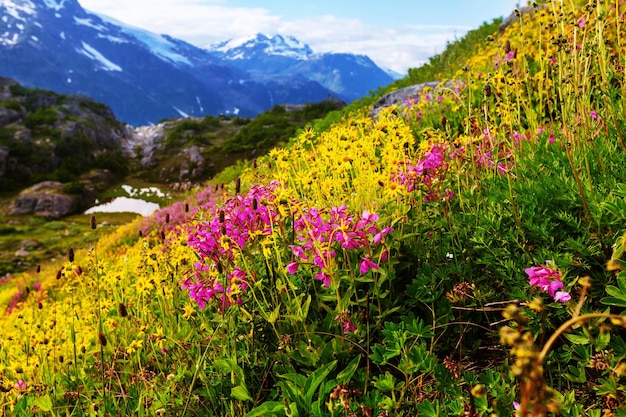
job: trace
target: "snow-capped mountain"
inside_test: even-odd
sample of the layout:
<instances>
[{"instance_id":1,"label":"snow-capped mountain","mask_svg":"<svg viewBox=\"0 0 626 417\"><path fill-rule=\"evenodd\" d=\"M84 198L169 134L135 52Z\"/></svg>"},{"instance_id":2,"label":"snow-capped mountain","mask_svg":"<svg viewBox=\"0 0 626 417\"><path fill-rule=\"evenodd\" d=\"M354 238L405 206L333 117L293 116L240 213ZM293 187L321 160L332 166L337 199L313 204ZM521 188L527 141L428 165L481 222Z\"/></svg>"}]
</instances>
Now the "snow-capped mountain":
<instances>
[{"instance_id":1,"label":"snow-capped mountain","mask_svg":"<svg viewBox=\"0 0 626 417\"><path fill-rule=\"evenodd\" d=\"M256 36L238 40L231 40L213 45L209 50L239 68L260 76L278 76L288 74L296 74L319 83L326 88L350 100L367 95L369 91L392 82L394 78L387 72L381 69L367 56L344 53L315 53L309 46L290 36L256 34Z\"/></svg>"},{"instance_id":2,"label":"snow-capped mountain","mask_svg":"<svg viewBox=\"0 0 626 417\"><path fill-rule=\"evenodd\" d=\"M228 54L235 49L232 44L224 43L221 50L210 50L199 48L181 40L132 27L107 17L85 11L76 0L0 0L0 76L11 77L25 86L52 90L59 93L83 94L109 105L120 120L136 125L154 123L164 118L229 113L251 116L282 103L300 103L321 101L331 95L344 99L355 98L324 86L305 71L266 72L236 65L238 60ZM290 64L307 62L307 58L316 56L310 49L293 38L273 37L272 47L255 56L255 60L262 61L264 53L273 60L279 57L288 59ZM389 78L377 85L388 83Z\"/></svg>"}]
</instances>

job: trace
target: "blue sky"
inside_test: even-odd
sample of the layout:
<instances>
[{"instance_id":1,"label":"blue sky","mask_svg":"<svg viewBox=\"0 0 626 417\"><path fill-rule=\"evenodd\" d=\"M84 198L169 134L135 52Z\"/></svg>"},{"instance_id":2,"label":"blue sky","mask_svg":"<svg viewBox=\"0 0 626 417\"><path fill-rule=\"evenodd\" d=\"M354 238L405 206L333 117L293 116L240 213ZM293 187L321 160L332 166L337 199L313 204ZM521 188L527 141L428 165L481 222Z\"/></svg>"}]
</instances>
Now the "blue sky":
<instances>
[{"instance_id":1,"label":"blue sky","mask_svg":"<svg viewBox=\"0 0 626 417\"><path fill-rule=\"evenodd\" d=\"M308 44L316 52L349 52L369 55L379 66L403 73L410 67L419 66L431 56L443 50L446 43L464 35L467 31L495 18L509 15L519 3L526 4L524 0L314 0L78 0L83 7L93 12L104 14L131 25L180 38L198 46L204 46L230 39L245 38L257 33L291 35Z\"/></svg>"}]
</instances>

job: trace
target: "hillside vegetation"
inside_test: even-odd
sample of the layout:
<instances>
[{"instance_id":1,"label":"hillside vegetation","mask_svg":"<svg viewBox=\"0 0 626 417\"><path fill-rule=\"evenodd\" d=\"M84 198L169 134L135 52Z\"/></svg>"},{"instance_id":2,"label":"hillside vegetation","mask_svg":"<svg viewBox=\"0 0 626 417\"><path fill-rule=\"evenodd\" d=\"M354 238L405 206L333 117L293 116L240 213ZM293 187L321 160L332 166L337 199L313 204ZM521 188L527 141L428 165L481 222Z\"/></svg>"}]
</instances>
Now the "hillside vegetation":
<instances>
[{"instance_id":1,"label":"hillside vegetation","mask_svg":"<svg viewBox=\"0 0 626 417\"><path fill-rule=\"evenodd\" d=\"M83 246L68 249L65 260L47 263L0 288L0 410L8 415L347 416L625 416L626 345L624 338L626 295L626 264L622 258L626 240L625 52L621 37L626 7L621 1L598 0L583 4L554 2L532 6L503 30L487 24L431 61L433 67L442 56L462 60L446 67L411 70L407 84L438 74L442 84L413 99L369 117L372 96L316 122L267 155L224 170L200 192Z\"/></svg>"},{"instance_id":2,"label":"hillside vegetation","mask_svg":"<svg viewBox=\"0 0 626 417\"><path fill-rule=\"evenodd\" d=\"M344 107L345 102L334 99L327 99L320 102L301 105L277 105L253 118L243 118L231 116L206 116L202 118L164 120L163 137L158 140L152 162L146 166L135 165L132 175L151 181L166 183L184 180L200 181L212 178L224 169L243 160L251 160L266 153L273 147L283 145L301 129L312 122ZM191 147L197 147L201 160L191 161L188 154ZM184 176L180 172L190 172Z\"/></svg>"},{"instance_id":3,"label":"hillside vegetation","mask_svg":"<svg viewBox=\"0 0 626 417\"><path fill-rule=\"evenodd\" d=\"M122 149L121 140L126 133L123 125L117 121L109 108L102 104L83 96L73 95L61 95L45 90L24 88L15 81L5 78L0 78L0 190L14 192L43 180L54 180L68 183L78 180L81 175L95 168L108 169L120 178L128 173L128 157Z\"/></svg>"}]
</instances>

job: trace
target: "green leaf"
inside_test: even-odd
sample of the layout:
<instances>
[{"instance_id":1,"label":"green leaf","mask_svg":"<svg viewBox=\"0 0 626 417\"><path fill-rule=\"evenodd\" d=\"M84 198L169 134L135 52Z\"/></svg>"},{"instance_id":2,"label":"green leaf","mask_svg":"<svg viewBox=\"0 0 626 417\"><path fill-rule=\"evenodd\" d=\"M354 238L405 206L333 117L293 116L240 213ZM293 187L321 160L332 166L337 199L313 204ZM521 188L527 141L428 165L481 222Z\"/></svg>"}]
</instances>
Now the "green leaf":
<instances>
[{"instance_id":1,"label":"green leaf","mask_svg":"<svg viewBox=\"0 0 626 417\"><path fill-rule=\"evenodd\" d=\"M611 296L617 298L621 300L626 301L626 294L623 290L622 288L618 288L614 286L610 285L606 285L606 292Z\"/></svg>"},{"instance_id":2,"label":"green leaf","mask_svg":"<svg viewBox=\"0 0 626 417\"><path fill-rule=\"evenodd\" d=\"M244 417L250 417L273 416L281 416L285 415L285 407L283 402L271 401L267 401L255 408L248 412Z\"/></svg>"},{"instance_id":3,"label":"green leaf","mask_svg":"<svg viewBox=\"0 0 626 417\"><path fill-rule=\"evenodd\" d=\"M600 302L607 305L611 305L621 307L626 307L626 300L620 298L610 297L605 297L600 300Z\"/></svg>"},{"instance_id":4,"label":"green leaf","mask_svg":"<svg viewBox=\"0 0 626 417\"><path fill-rule=\"evenodd\" d=\"M349 382L353 375L356 371L360 362L361 357L357 356L347 365L345 369L338 373L336 380L337 384L343 384Z\"/></svg>"},{"instance_id":5,"label":"green leaf","mask_svg":"<svg viewBox=\"0 0 626 417\"><path fill-rule=\"evenodd\" d=\"M581 369L572 365L568 365L568 372L570 373L565 373L563 374L564 378L573 382L584 383L586 380L586 374L584 369Z\"/></svg>"},{"instance_id":6,"label":"green leaf","mask_svg":"<svg viewBox=\"0 0 626 417\"><path fill-rule=\"evenodd\" d=\"M267 320L269 323L274 324L277 320L279 318L280 312L280 305L278 305L270 314Z\"/></svg>"},{"instance_id":7,"label":"green leaf","mask_svg":"<svg viewBox=\"0 0 626 417\"><path fill-rule=\"evenodd\" d=\"M232 387L231 393L232 397L233 397L238 400L245 401L253 401L253 399L250 395L246 387L240 385L233 388Z\"/></svg>"},{"instance_id":8,"label":"green leaf","mask_svg":"<svg viewBox=\"0 0 626 417\"><path fill-rule=\"evenodd\" d=\"M319 386L330 372L333 370L337 363L337 361L333 361L323 366L311 374L307 379L305 386L305 404L310 406L312 402L313 397Z\"/></svg>"},{"instance_id":9,"label":"green leaf","mask_svg":"<svg viewBox=\"0 0 626 417\"><path fill-rule=\"evenodd\" d=\"M420 415L427 417L436 417L440 416L440 406L438 400L435 400L432 404L429 400L425 400L423 403L418 405L417 409L420 413Z\"/></svg>"},{"instance_id":10,"label":"green leaf","mask_svg":"<svg viewBox=\"0 0 626 417\"><path fill-rule=\"evenodd\" d=\"M385 372L385 375L376 377L374 381L374 386L379 390L383 392L387 392L395 390L395 379L389 372Z\"/></svg>"},{"instance_id":11,"label":"green leaf","mask_svg":"<svg viewBox=\"0 0 626 417\"><path fill-rule=\"evenodd\" d=\"M46 396L36 398L31 405L36 406L43 412L48 412L52 411L53 406L52 405L52 401L49 395L44 395Z\"/></svg>"},{"instance_id":12,"label":"green leaf","mask_svg":"<svg viewBox=\"0 0 626 417\"><path fill-rule=\"evenodd\" d=\"M575 344L585 345L589 343L590 343L590 339L586 336L583 335L569 334L566 333L564 336L571 342Z\"/></svg>"}]
</instances>

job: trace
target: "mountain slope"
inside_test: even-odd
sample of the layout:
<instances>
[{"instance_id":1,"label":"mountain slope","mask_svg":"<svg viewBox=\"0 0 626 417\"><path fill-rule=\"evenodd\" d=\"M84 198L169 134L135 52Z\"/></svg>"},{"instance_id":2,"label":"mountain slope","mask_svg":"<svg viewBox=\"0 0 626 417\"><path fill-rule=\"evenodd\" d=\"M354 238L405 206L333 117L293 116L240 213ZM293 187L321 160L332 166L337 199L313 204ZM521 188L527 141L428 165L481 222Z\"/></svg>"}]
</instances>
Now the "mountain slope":
<instances>
[{"instance_id":1,"label":"mountain slope","mask_svg":"<svg viewBox=\"0 0 626 417\"><path fill-rule=\"evenodd\" d=\"M240 40L231 40L213 45L210 50L233 65L257 75L274 76L282 76L288 74L296 74L306 79L316 81L326 88L347 99L352 100L367 95L372 90L390 83L394 80L387 72L381 69L367 56L344 53L314 53L310 47L293 37L277 35L269 36L262 34Z\"/></svg>"},{"instance_id":2,"label":"mountain slope","mask_svg":"<svg viewBox=\"0 0 626 417\"><path fill-rule=\"evenodd\" d=\"M331 92L314 82L303 79L299 82L267 85L255 80L246 72L224 62L207 51L165 35L159 35L121 24L111 19L101 17L85 11L76 0L1 0L0 8L0 74L13 78L25 86L49 89L62 93L77 93L90 96L109 105L119 119L132 124L148 124L169 117L226 113L254 115L276 104L272 97L299 97L301 102L321 101Z\"/></svg>"}]
</instances>

